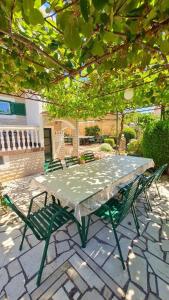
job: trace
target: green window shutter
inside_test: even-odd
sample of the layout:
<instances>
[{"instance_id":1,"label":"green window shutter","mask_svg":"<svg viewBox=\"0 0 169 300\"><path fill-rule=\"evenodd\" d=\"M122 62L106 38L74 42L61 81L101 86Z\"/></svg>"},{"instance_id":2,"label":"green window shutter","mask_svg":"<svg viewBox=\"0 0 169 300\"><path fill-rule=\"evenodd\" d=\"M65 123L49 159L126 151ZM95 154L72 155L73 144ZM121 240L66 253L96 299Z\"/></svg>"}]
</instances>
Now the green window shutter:
<instances>
[{"instance_id":1,"label":"green window shutter","mask_svg":"<svg viewBox=\"0 0 169 300\"><path fill-rule=\"evenodd\" d=\"M26 114L26 109L25 104L21 103L19 103L11 102L11 110L12 114L17 115L25 116Z\"/></svg>"}]
</instances>

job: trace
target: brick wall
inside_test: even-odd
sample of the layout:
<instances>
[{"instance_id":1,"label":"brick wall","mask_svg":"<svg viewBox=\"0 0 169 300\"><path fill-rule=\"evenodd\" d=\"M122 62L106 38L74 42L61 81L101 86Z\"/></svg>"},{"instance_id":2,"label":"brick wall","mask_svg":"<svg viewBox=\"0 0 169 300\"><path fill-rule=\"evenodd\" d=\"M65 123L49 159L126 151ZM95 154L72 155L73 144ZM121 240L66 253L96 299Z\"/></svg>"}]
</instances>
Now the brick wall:
<instances>
[{"instance_id":1,"label":"brick wall","mask_svg":"<svg viewBox=\"0 0 169 300\"><path fill-rule=\"evenodd\" d=\"M44 156L44 152L42 151L36 151L32 152L31 150L31 152L23 153L19 152L13 155L5 156L4 158L5 164L1 165L0 166L0 183L15 179L35 174L40 173L43 171Z\"/></svg>"}]
</instances>

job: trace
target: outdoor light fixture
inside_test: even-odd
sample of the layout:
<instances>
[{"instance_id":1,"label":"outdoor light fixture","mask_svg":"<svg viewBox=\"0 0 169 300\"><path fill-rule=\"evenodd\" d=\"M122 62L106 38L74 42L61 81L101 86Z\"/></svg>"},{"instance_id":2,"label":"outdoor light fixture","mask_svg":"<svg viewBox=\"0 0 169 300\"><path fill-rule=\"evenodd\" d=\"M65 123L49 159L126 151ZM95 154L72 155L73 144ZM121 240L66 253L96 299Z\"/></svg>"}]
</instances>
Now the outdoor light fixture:
<instances>
[{"instance_id":1,"label":"outdoor light fixture","mask_svg":"<svg viewBox=\"0 0 169 300\"><path fill-rule=\"evenodd\" d=\"M129 88L125 90L124 93L124 98L127 100L129 100L133 98L134 93L133 88Z\"/></svg>"}]
</instances>

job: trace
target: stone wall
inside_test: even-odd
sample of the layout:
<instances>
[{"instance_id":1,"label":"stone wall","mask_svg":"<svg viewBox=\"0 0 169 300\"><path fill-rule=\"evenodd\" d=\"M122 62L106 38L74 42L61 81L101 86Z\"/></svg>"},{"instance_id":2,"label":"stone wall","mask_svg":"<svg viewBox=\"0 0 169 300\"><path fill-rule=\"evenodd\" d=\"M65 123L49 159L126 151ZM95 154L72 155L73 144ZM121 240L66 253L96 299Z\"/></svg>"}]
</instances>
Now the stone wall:
<instances>
[{"instance_id":1,"label":"stone wall","mask_svg":"<svg viewBox=\"0 0 169 300\"><path fill-rule=\"evenodd\" d=\"M43 171L44 156L44 151L42 150L39 151L35 150L34 151L30 150L31 151L24 151L26 152L19 151L15 151L15 154L12 154L3 156L4 162L4 164L0 165L0 183L23 177L35 174L40 173Z\"/></svg>"}]
</instances>

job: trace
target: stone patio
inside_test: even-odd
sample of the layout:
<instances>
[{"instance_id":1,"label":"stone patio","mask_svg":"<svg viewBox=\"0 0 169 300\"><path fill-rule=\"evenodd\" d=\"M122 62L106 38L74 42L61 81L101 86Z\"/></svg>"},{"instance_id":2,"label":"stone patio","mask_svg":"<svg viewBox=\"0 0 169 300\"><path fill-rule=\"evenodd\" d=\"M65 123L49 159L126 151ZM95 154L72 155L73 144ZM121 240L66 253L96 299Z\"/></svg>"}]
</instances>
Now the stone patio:
<instances>
[{"instance_id":1,"label":"stone patio","mask_svg":"<svg viewBox=\"0 0 169 300\"><path fill-rule=\"evenodd\" d=\"M66 300L94 300L115 300L119 299L134 300L154 300L158 299L165 300L169 299L169 183L164 176L159 186L162 197L162 201L155 195L155 189L151 187L150 197L153 208L153 213L146 213L145 207L144 198L140 198L137 204L137 213L139 217L141 228L141 235L138 239L131 214L129 215L118 228L118 232L124 258L126 262L126 270L123 272L119 258L117 249L110 225L100 220L93 216L89 231L88 243L85 249L80 248L80 242L75 225L70 223L52 236L49 247L47 261L43 273L41 286L36 289L36 277L40 262L44 243L37 241L28 229L22 252L18 250L21 239L21 234L23 227L14 214L10 212L6 214L0 211L1 216L0 221L0 300L8 299L13 300L19 299L26 300L30 299L35 300L39 299ZM30 198L39 190L33 190L30 184L32 178L28 177L23 179L14 181L7 185L6 190L17 203L20 208L25 212L27 211ZM40 200L36 205L41 205Z\"/></svg>"}]
</instances>

